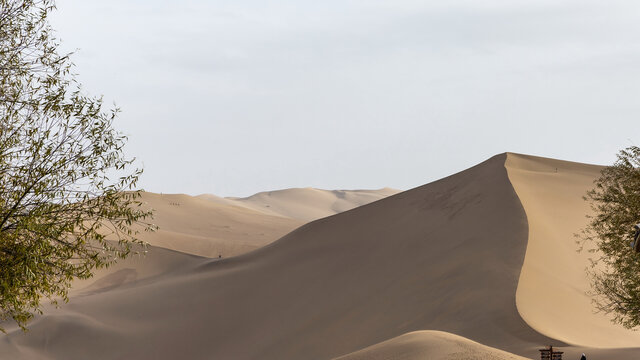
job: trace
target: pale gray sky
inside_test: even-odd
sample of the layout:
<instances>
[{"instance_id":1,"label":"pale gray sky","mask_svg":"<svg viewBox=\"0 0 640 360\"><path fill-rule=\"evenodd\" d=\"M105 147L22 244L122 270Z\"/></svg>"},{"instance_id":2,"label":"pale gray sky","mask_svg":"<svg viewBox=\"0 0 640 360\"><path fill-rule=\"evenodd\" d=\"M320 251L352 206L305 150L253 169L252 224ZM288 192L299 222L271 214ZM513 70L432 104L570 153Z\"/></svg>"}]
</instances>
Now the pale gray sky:
<instances>
[{"instance_id":1,"label":"pale gray sky","mask_svg":"<svg viewBox=\"0 0 640 360\"><path fill-rule=\"evenodd\" d=\"M332 189L376 188L388 186L406 190L457 172L498 153L509 151L593 163L611 163L619 149L640 141L640 3L631 1L546 0L430 1L404 0L249 1L60 0L52 21L66 50L79 49L73 58L85 91L116 103L123 111L115 125L130 137L127 153L138 158L145 169L141 184L147 191L196 194L211 193L226 196L243 196L264 190L309 186Z\"/></svg>"}]
</instances>

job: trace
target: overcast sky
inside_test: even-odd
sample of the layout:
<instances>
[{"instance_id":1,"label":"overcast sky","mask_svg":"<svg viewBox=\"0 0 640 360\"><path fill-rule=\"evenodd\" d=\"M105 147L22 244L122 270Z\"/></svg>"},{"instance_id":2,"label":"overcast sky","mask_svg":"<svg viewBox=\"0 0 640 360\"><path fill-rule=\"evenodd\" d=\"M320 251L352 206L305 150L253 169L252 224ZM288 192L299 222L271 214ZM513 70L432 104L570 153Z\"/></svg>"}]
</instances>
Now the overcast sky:
<instances>
[{"instance_id":1,"label":"overcast sky","mask_svg":"<svg viewBox=\"0 0 640 360\"><path fill-rule=\"evenodd\" d=\"M612 163L618 149L640 142L640 1L537 0L473 1L362 0L288 1L228 0L153 1L145 0L60 0L52 21L65 50L77 50L73 60L85 91L116 104L123 110L115 126L129 136L128 155L136 157L145 170L140 186L152 192L245 196L259 191L308 186L332 189L378 188L387 186L405 190L444 177L506 151L600 164Z\"/></svg>"}]
</instances>

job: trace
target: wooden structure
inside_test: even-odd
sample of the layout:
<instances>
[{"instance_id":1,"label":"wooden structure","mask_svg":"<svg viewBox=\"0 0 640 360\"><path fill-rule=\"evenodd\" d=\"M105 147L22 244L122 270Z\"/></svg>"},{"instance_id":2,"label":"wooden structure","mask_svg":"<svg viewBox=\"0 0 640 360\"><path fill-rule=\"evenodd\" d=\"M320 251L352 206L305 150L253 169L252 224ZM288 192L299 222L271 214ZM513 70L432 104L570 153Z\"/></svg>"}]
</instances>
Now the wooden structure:
<instances>
[{"instance_id":1,"label":"wooden structure","mask_svg":"<svg viewBox=\"0 0 640 360\"><path fill-rule=\"evenodd\" d=\"M548 346L547 348L539 350L541 354L541 360L562 360L562 356L563 352L561 351L554 351L553 347L552 346Z\"/></svg>"}]
</instances>

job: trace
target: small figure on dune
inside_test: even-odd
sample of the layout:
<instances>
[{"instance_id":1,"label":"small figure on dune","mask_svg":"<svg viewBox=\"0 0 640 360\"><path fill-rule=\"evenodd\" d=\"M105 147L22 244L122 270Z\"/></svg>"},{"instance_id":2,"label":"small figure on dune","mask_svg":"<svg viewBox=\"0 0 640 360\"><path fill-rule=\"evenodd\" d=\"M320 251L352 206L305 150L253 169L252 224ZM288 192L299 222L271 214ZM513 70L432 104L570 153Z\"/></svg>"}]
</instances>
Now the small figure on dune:
<instances>
[{"instance_id":1,"label":"small figure on dune","mask_svg":"<svg viewBox=\"0 0 640 360\"><path fill-rule=\"evenodd\" d=\"M580 359L581 360L586 360L586 356L583 352L582 355Z\"/></svg>"},{"instance_id":2,"label":"small figure on dune","mask_svg":"<svg viewBox=\"0 0 640 360\"><path fill-rule=\"evenodd\" d=\"M640 252L640 223L634 225L635 232L634 237L634 239L632 243L632 247L636 252Z\"/></svg>"}]
</instances>

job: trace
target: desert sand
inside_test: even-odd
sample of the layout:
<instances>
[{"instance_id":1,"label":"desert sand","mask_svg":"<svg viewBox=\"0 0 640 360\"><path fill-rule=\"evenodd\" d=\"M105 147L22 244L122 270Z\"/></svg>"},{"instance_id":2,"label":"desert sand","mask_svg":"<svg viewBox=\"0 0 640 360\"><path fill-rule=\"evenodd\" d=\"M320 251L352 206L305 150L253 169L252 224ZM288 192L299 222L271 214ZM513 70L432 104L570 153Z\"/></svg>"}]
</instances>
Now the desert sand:
<instances>
[{"instance_id":1,"label":"desert sand","mask_svg":"<svg viewBox=\"0 0 640 360\"><path fill-rule=\"evenodd\" d=\"M62 309L49 309L30 324L31 331L25 335L13 327L0 341L0 351L9 358L44 359L329 359L338 357L388 359L450 358L471 352L495 359L539 358L538 348L551 344L565 352L565 359L577 359L582 351L592 359L640 359L640 348L633 348L635 333L614 326L592 314L582 303L587 283L582 272L587 263L571 236L586 222L581 186L586 188L598 173L598 167L513 154L501 154L456 175L306 224L273 242L240 256L213 259L152 247L147 257L123 263L101 283L85 284ZM551 302L541 282L559 293ZM276 205L269 216L286 217ZM199 198L217 205L227 200ZM257 212L260 206L254 203L243 208ZM556 257L546 258L551 250Z\"/></svg>"},{"instance_id":2,"label":"desert sand","mask_svg":"<svg viewBox=\"0 0 640 360\"><path fill-rule=\"evenodd\" d=\"M294 188L258 193L246 198L223 198L226 203L249 208L266 214L301 220L307 222L333 215L367 204L398 193L400 190L389 188L385 188L374 190L327 190L311 188ZM216 201L221 201L210 195L201 195L201 197Z\"/></svg>"},{"instance_id":3,"label":"desert sand","mask_svg":"<svg viewBox=\"0 0 640 360\"><path fill-rule=\"evenodd\" d=\"M572 344L596 347L627 347L640 346L640 332L632 332L611 323L610 316L595 312L589 295L589 281L585 269L589 263L588 258L594 256L586 251L578 252L575 235L588 224L585 214L591 213L589 203L582 199L603 167L515 154L508 154L506 165L510 179L525 210L529 227L529 240L516 295L518 309L523 319L536 330L550 337Z\"/></svg>"},{"instance_id":4,"label":"desert sand","mask_svg":"<svg viewBox=\"0 0 640 360\"><path fill-rule=\"evenodd\" d=\"M206 257L228 257L248 252L276 240L304 223L298 220L265 214L249 209L228 204L214 202L183 194L165 194L143 193L142 200L148 208L153 208L155 212L153 223L159 226L159 231L151 233L145 232L140 234L140 239L154 246Z\"/></svg>"},{"instance_id":5,"label":"desert sand","mask_svg":"<svg viewBox=\"0 0 640 360\"><path fill-rule=\"evenodd\" d=\"M335 360L402 360L419 359L442 360L522 360L527 359L497 349L488 347L453 334L439 331L417 331L402 335L386 341L338 358Z\"/></svg>"},{"instance_id":6,"label":"desert sand","mask_svg":"<svg viewBox=\"0 0 640 360\"><path fill-rule=\"evenodd\" d=\"M144 192L141 199L147 207L155 210L153 223L159 226L159 231L152 233L140 233L140 239L154 246L212 258L235 256L254 250L276 240L292 230L309 221L336 214L399 192L399 190L386 188L377 190L336 190L332 191L309 188L303 189L290 189L260 193L247 198L223 198L207 194L194 197L182 194L160 194Z\"/></svg>"}]
</instances>

